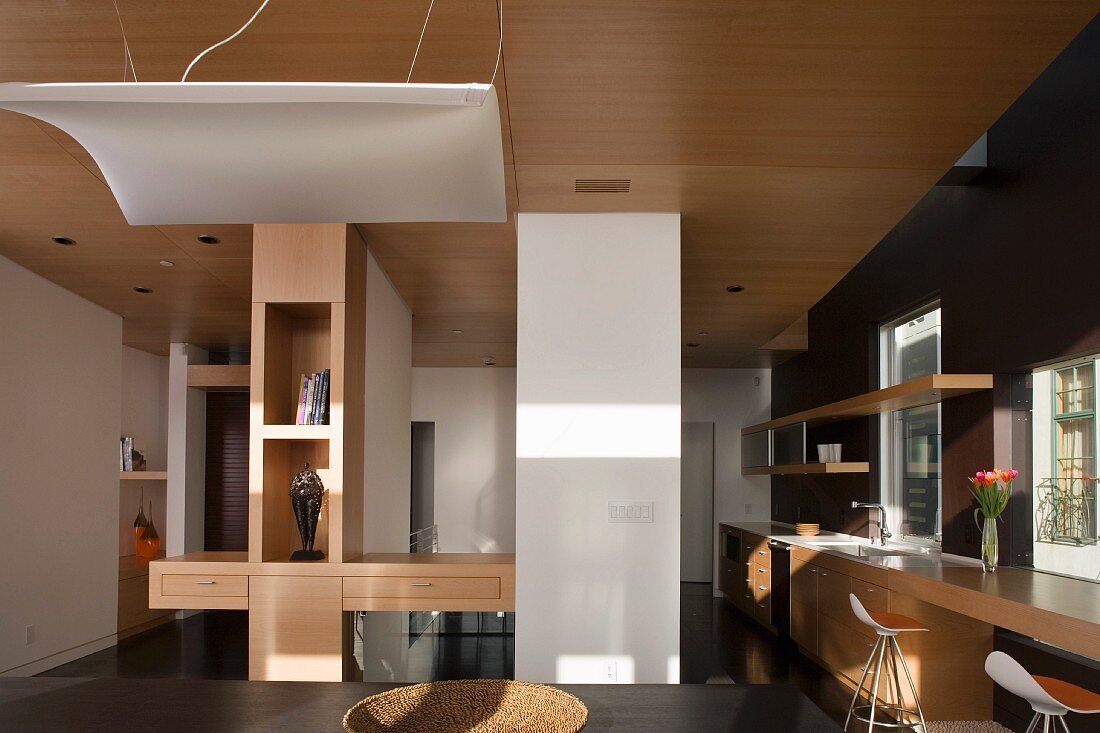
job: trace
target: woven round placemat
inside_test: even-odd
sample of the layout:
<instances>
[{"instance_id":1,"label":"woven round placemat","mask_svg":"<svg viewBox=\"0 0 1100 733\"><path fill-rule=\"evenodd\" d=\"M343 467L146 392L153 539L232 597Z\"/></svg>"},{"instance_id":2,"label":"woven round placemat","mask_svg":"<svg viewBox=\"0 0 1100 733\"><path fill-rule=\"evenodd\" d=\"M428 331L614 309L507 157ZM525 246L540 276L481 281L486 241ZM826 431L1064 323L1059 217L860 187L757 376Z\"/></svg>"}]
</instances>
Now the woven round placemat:
<instances>
[{"instance_id":1,"label":"woven round placemat","mask_svg":"<svg viewBox=\"0 0 1100 733\"><path fill-rule=\"evenodd\" d=\"M349 733L519 733L576 733L584 728L588 715L586 707L576 697L550 686L509 680L457 680L424 683L398 688L365 698L350 709L343 718L343 728Z\"/></svg>"}]
</instances>

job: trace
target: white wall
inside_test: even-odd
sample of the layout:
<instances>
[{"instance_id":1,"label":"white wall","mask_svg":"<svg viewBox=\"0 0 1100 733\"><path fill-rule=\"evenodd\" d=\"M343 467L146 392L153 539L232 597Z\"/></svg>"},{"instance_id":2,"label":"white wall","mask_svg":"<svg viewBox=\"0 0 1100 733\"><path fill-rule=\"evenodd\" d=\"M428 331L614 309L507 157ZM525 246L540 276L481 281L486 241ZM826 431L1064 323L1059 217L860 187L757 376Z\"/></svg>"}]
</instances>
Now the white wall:
<instances>
[{"instance_id":1,"label":"white wall","mask_svg":"<svg viewBox=\"0 0 1100 733\"><path fill-rule=\"evenodd\" d=\"M368 257L367 288L365 407L365 503L364 548L366 552L407 552L409 540L411 463L411 312L373 256Z\"/></svg>"},{"instance_id":2,"label":"white wall","mask_svg":"<svg viewBox=\"0 0 1100 733\"><path fill-rule=\"evenodd\" d=\"M208 352L188 343L171 343L170 347L168 375L168 415L167 430L169 478L167 482L168 524L166 532L162 532L162 544L168 557L203 550L205 545L205 462L206 394L203 390L188 387L188 366L207 364Z\"/></svg>"},{"instance_id":3,"label":"white wall","mask_svg":"<svg viewBox=\"0 0 1100 733\"><path fill-rule=\"evenodd\" d=\"M516 477L515 473L516 369L495 367L477 368L413 368L412 373L412 420L435 422L435 493L434 516L439 529L440 550L447 552L514 552L516 532Z\"/></svg>"},{"instance_id":4,"label":"white wall","mask_svg":"<svg viewBox=\"0 0 1100 733\"><path fill-rule=\"evenodd\" d=\"M680 249L679 214L520 214L518 218L517 520L517 593L515 669L518 679L565 682L665 682L679 679ZM653 523L608 523L609 500L654 500Z\"/></svg>"},{"instance_id":5,"label":"white wall","mask_svg":"<svg viewBox=\"0 0 1100 733\"><path fill-rule=\"evenodd\" d=\"M134 436L136 448L144 453L147 461L147 471L164 471L167 467L167 420L168 358L122 346L121 435ZM120 481L119 502L119 555L134 555L133 523L143 496L145 514L149 515L149 501L153 502L153 522L164 543L167 526L166 481Z\"/></svg>"},{"instance_id":6,"label":"white wall","mask_svg":"<svg viewBox=\"0 0 1100 733\"><path fill-rule=\"evenodd\" d=\"M7 557L0 567L0 674L33 674L113 644L117 625L118 554L118 441L120 434L121 345L122 319L0 257L0 369L8 382L0 422L0 532ZM26 644L26 626L35 626L35 642Z\"/></svg>"},{"instance_id":7,"label":"white wall","mask_svg":"<svg viewBox=\"0 0 1100 733\"><path fill-rule=\"evenodd\" d=\"M766 476L741 476L740 431L742 427L770 419L770 369L685 369L682 373L682 418L684 422L714 422L715 460L714 472L715 504L713 533L714 563L713 579L719 578L718 555L720 547L716 524L726 521L770 521L770 478ZM720 595L715 583L714 595Z\"/></svg>"}]
</instances>

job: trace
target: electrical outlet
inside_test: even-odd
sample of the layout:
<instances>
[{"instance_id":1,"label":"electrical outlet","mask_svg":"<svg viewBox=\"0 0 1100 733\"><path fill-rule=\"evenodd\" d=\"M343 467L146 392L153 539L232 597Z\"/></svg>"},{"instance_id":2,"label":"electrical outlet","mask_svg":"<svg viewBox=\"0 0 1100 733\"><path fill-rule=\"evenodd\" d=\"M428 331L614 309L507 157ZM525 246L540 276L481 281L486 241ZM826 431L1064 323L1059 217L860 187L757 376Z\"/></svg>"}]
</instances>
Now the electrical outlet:
<instances>
[{"instance_id":1,"label":"electrical outlet","mask_svg":"<svg viewBox=\"0 0 1100 733\"><path fill-rule=\"evenodd\" d=\"M605 681L611 683L617 682L617 661L607 661L605 664L604 677Z\"/></svg>"},{"instance_id":2,"label":"electrical outlet","mask_svg":"<svg viewBox=\"0 0 1100 733\"><path fill-rule=\"evenodd\" d=\"M25 628L25 645L30 645L34 643L36 634L36 630L34 625L27 625Z\"/></svg>"},{"instance_id":3,"label":"electrical outlet","mask_svg":"<svg viewBox=\"0 0 1100 733\"><path fill-rule=\"evenodd\" d=\"M746 503L745 506L745 514L751 516L752 512L752 503Z\"/></svg>"}]
</instances>

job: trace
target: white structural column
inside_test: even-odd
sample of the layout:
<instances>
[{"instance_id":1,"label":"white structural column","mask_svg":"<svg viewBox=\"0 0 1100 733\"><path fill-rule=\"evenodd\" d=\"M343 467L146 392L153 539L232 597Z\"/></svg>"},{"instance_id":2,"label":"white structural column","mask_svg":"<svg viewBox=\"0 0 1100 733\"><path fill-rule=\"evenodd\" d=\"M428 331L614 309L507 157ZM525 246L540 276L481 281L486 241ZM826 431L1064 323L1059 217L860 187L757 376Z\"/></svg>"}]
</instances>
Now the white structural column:
<instances>
[{"instance_id":1,"label":"white structural column","mask_svg":"<svg viewBox=\"0 0 1100 733\"><path fill-rule=\"evenodd\" d=\"M192 364L207 364L208 352L189 344L174 343L170 345L168 389L167 470L168 526L161 530L163 547L168 557L204 550L205 500L205 437L206 403L204 391L187 386L187 365Z\"/></svg>"},{"instance_id":2,"label":"white structural column","mask_svg":"<svg viewBox=\"0 0 1100 733\"><path fill-rule=\"evenodd\" d=\"M517 594L515 668L517 678L532 681L650 683L678 682L679 650L680 456L680 214L522 214L518 215L517 490L516 499ZM653 502L652 522L609 522L609 501Z\"/></svg>"}]
</instances>

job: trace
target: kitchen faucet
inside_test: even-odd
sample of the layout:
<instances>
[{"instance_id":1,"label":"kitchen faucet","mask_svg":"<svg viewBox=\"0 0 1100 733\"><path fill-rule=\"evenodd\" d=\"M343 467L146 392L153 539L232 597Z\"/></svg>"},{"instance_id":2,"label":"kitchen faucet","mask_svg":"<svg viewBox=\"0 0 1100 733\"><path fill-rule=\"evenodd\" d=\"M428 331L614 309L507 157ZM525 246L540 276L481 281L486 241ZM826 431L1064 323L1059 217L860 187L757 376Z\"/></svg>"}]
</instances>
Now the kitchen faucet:
<instances>
[{"instance_id":1,"label":"kitchen faucet","mask_svg":"<svg viewBox=\"0 0 1100 733\"><path fill-rule=\"evenodd\" d=\"M879 510L879 525L880 529L879 536L880 545L885 547L888 539L892 537L892 533L889 530L886 519L886 511L884 506L878 503L860 502L853 500L851 503L851 508L875 508ZM871 544L874 545L874 537L871 537Z\"/></svg>"}]
</instances>

